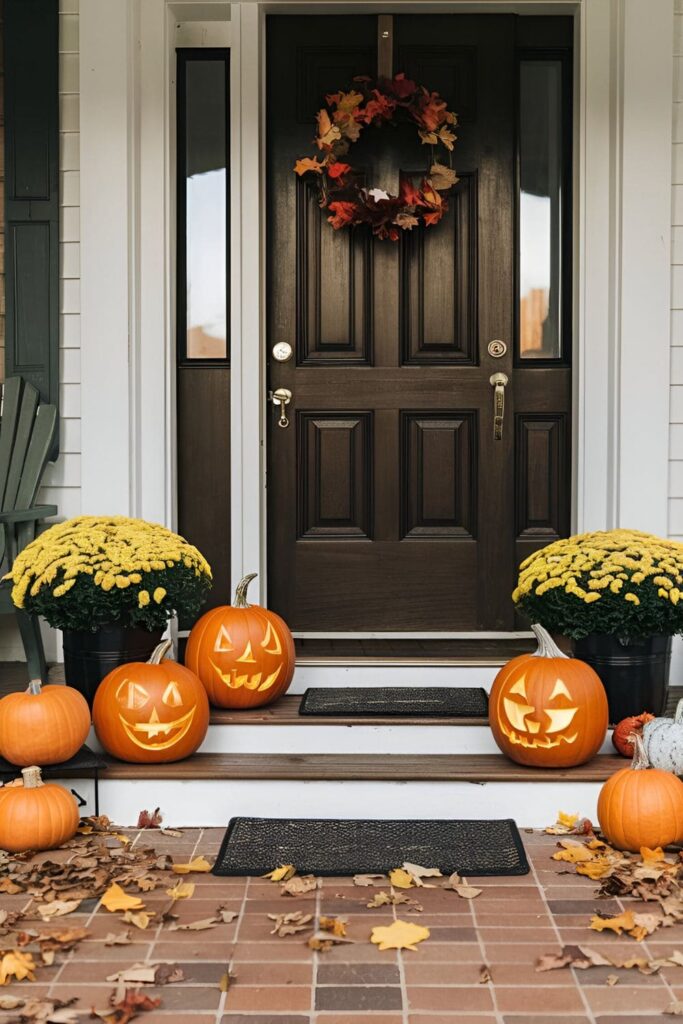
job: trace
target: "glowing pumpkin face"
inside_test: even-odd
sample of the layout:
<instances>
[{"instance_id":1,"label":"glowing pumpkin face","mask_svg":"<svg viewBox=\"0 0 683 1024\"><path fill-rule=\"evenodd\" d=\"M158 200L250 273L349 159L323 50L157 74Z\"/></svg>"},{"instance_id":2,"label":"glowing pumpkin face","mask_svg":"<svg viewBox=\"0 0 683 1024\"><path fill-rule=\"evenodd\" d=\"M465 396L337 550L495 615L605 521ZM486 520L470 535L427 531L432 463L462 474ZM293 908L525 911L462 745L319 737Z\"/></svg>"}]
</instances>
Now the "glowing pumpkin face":
<instances>
[{"instance_id":1,"label":"glowing pumpkin face","mask_svg":"<svg viewBox=\"0 0 683 1024\"><path fill-rule=\"evenodd\" d=\"M191 631L186 650L185 663L201 680L212 704L226 708L244 708L264 705L276 699L287 690L293 676L295 656L292 636L285 622L276 614L260 606L246 604L246 590L253 576L246 577L238 586L234 605L215 608L201 617Z\"/></svg>"},{"instance_id":2,"label":"glowing pumpkin face","mask_svg":"<svg viewBox=\"0 0 683 1024\"><path fill-rule=\"evenodd\" d=\"M533 626L534 631L539 639L539 650L534 654L517 657L501 669L494 682L489 699L489 719L494 738L502 751L518 763L542 767L566 767L582 764L596 754L605 738L608 722L607 698L601 681L591 667L576 659L570 659L559 650L542 627Z\"/></svg>"},{"instance_id":3,"label":"glowing pumpkin face","mask_svg":"<svg viewBox=\"0 0 683 1024\"><path fill-rule=\"evenodd\" d=\"M187 757L199 747L207 731L209 719L208 699L200 680L186 668L170 660L161 660L171 642L167 642L155 650L149 663L133 663L119 667L108 674L97 689L93 709L93 723L102 746L115 757L134 763L156 763L174 761Z\"/></svg>"}]
</instances>

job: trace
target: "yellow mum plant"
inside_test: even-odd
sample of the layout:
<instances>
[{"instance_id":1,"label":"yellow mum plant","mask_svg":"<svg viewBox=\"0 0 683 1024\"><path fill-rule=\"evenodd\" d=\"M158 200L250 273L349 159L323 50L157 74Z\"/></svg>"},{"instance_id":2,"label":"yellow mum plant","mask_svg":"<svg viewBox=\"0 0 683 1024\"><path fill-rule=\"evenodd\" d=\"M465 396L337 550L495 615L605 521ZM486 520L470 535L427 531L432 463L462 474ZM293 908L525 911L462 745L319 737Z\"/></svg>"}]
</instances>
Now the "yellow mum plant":
<instances>
[{"instance_id":1,"label":"yellow mum plant","mask_svg":"<svg viewBox=\"0 0 683 1024\"><path fill-rule=\"evenodd\" d=\"M518 582L512 596L519 609L533 622L539 622L548 630L576 639L592 634L606 634L632 639L661 634L672 635L683 631L683 544L638 531L618 529L579 535L557 541L531 555L521 563Z\"/></svg>"},{"instance_id":2,"label":"yellow mum plant","mask_svg":"<svg viewBox=\"0 0 683 1024\"><path fill-rule=\"evenodd\" d=\"M108 517L82 516L51 527L25 548L16 559L8 576L13 581L12 600L17 607L44 617L52 627L73 630L91 630L116 622L126 626L141 626L150 630L163 628L167 620L177 614L194 617L206 598L212 582L210 567L199 551L180 536L160 525L120 516Z\"/></svg>"}]
</instances>

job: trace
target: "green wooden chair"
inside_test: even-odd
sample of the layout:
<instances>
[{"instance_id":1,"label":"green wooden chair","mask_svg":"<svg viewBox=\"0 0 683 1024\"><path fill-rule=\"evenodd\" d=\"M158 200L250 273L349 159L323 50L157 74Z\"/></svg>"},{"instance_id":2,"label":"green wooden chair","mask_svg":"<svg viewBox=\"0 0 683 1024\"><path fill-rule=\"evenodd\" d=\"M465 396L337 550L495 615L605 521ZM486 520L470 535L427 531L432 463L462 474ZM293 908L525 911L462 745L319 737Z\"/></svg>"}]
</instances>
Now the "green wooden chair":
<instances>
[{"instance_id":1,"label":"green wooden chair","mask_svg":"<svg viewBox=\"0 0 683 1024\"><path fill-rule=\"evenodd\" d=\"M2 388L2 405L0 413L0 577L8 572L18 554L35 536L38 523L43 519L58 514L55 505L34 505L35 499L53 448L57 423L57 408L53 405L41 404L39 392L29 383L18 377L11 377ZM38 618L15 608L11 600L11 581L0 582L0 614L16 614L26 656L29 679L39 678L47 683L47 670Z\"/></svg>"}]
</instances>

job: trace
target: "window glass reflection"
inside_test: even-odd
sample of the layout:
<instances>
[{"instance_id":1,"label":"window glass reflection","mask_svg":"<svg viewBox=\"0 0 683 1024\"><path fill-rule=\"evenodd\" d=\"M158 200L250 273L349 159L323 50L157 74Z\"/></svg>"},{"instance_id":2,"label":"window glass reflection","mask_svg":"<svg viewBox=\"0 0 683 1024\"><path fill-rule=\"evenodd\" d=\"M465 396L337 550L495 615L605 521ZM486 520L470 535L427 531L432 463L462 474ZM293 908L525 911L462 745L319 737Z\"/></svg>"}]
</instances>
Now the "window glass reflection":
<instances>
[{"instance_id":1,"label":"window glass reflection","mask_svg":"<svg viewBox=\"0 0 683 1024\"><path fill-rule=\"evenodd\" d=\"M522 60L520 64L519 128L520 132L519 263L519 353L522 358L560 358L562 354L561 319L562 194L563 138L562 68L560 60Z\"/></svg>"}]
</instances>

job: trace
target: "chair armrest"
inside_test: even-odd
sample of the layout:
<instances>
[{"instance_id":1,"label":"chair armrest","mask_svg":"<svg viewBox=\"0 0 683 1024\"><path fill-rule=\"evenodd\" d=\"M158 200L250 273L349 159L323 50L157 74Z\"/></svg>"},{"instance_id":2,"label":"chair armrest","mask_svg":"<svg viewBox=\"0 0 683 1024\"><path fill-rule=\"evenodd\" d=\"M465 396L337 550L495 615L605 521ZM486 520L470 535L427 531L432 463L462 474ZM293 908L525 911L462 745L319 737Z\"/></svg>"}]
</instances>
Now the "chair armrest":
<instances>
[{"instance_id":1,"label":"chair armrest","mask_svg":"<svg viewBox=\"0 0 683 1024\"><path fill-rule=\"evenodd\" d=\"M0 524L10 524L34 521L53 516L57 514L58 510L57 506L51 505L38 505L30 509L22 510L13 510L0 512Z\"/></svg>"}]
</instances>

